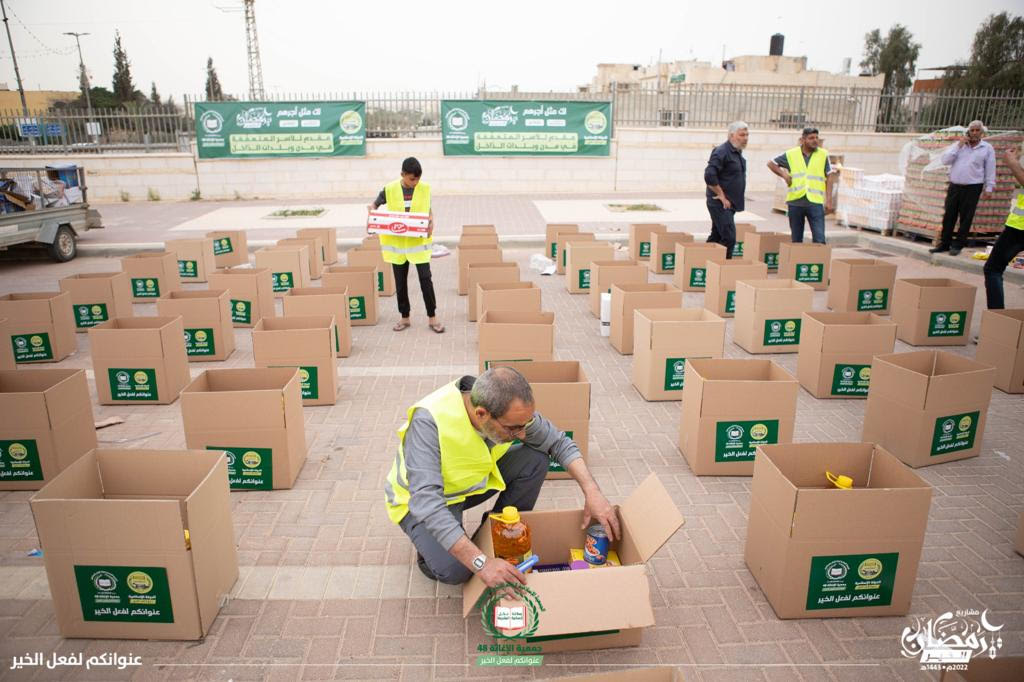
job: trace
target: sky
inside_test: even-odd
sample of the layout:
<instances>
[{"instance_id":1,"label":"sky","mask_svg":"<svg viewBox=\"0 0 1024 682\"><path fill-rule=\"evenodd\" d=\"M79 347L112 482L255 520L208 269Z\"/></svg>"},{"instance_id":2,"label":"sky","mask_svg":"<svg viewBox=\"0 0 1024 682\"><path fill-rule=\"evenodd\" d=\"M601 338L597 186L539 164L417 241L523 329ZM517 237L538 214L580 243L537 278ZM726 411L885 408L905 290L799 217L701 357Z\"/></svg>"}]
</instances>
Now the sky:
<instances>
[{"instance_id":1,"label":"sky","mask_svg":"<svg viewBox=\"0 0 1024 682\"><path fill-rule=\"evenodd\" d=\"M538 2L531 0L486 3L457 0L414 4L313 0L256 0L255 6L265 89L271 93L340 93L394 91L474 92L481 84L498 91L516 85L524 92L572 91L593 79L598 62L652 64L661 60L698 59L720 64L723 55L767 54L772 33L785 34L785 55L808 57L808 68L838 73L846 56L852 58L854 74L863 52L865 32L904 23L922 46L917 68L944 66L968 58L975 30L990 13L1022 13L1020 0L975 0L970 3L946 1L820 0L816 3L647 1ZM6 0L10 29L25 89L77 90L77 53L68 31L91 33L81 38L83 55L93 84L111 88L115 29L120 31L137 88L148 95L153 81L163 97L203 93L207 57L212 57L224 92L244 96L249 86L242 0L71 0ZM17 89L7 42L0 39L0 80Z\"/></svg>"}]
</instances>

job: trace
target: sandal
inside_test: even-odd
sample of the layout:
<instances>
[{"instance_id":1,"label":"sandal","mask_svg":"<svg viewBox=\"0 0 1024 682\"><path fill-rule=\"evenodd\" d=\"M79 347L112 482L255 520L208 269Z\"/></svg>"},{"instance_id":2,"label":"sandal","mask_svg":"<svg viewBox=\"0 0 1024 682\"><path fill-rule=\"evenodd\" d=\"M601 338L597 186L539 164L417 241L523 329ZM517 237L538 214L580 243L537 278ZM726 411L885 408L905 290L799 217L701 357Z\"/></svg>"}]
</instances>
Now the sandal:
<instances>
[{"instance_id":1,"label":"sandal","mask_svg":"<svg viewBox=\"0 0 1024 682\"><path fill-rule=\"evenodd\" d=\"M441 334L445 332L445 328L443 324L439 323L434 324L428 324L429 328L436 333Z\"/></svg>"},{"instance_id":2,"label":"sandal","mask_svg":"<svg viewBox=\"0 0 1024 682\"><path fill-rule=\"evenodd\" d=\"M393 327L393 331L398 332L402 331L410 327L412 323L400 321Z\"/></svg>"}]
</instances>

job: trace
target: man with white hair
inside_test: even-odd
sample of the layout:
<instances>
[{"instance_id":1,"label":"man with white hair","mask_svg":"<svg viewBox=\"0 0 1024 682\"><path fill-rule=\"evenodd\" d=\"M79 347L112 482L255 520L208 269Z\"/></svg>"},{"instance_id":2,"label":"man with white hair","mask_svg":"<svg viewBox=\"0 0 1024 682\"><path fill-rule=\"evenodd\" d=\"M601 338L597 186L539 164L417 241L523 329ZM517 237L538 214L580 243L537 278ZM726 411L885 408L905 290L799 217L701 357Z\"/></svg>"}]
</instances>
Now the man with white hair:
<instances>
[{"instance_id":1,"label":"man with white hair","mask_svg":"<svg viewBox=\"0 0 1024 682\"><path fill-rule=\"evenodd\" d=\"M707 188L706 194L708 210L712 221L711 232L707 241L711 243L719 243L726 247L726 258L732 258L732 250L736 240L735 214L744 210L744 201L746 177L746 161L741 153L748 143L749 133L747 124L742 121L735 121L728 126L728 140L713 149L704 173L704 177Z\"/></svg>"},{"instance_id":2,"label":"man with white hair","mask_svg":"<svg viewBox=\"0 0 1024 682\"><path fill-rule=\"evenodd\" d=\"M965 247L979 200L984 192L985 198L989 198L994 190L996 178L996 159L993 147L982 139L986 126L979 120L973 120L968 126L966 133L941 154L941 162L950 167L941 234L937 245L929 251L935 253L948 251L954 257ZM953 241L953 231L959 218L959 229Z\"/></svg>"}]
</instances>

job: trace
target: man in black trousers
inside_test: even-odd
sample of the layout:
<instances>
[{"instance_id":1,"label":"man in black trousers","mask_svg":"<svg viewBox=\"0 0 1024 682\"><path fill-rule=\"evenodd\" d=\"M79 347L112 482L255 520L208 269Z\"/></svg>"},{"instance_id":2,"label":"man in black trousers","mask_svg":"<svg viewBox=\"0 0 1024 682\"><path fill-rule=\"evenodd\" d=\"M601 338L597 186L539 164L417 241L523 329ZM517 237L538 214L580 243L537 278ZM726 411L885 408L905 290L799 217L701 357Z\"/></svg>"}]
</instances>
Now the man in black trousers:
<instances>
[{"instance_id":1,"label":"man in black trousers","mask_svg":"<svg viewBox=\"0 0 1024 682\"><path fill-rule=\"evenodd\" d=\"M712 221L711 232L707 240L710 243L719 243L726 247L726 257L731 259L733 247L736 241L735 214L744 210L744 201L746 174L746 162L742 153L748 142L749 133L747 124L742 121L735 121L728 127L728 140L713 149L704 174L708 210Z\"/></svg>"},{"instance_id":2,"label":"man in black trousers","mask_svg":"<svg viewBox=\"0 0 1024 682\"><path fill-rule=\"evenodd\" d=\"M938 245L929 252L934 253L949 251L950 255L955 256L965 247L978 203L984 191L985 198L990 198L996 183L996 162L994 148L982 139L985 129L982 121L976 120L970 123L964 136L947 148L940 157L942 163L950 167L942 230ZM953 241L953 230L959 218L959 228Z\"/></svg>"}]
</instances>

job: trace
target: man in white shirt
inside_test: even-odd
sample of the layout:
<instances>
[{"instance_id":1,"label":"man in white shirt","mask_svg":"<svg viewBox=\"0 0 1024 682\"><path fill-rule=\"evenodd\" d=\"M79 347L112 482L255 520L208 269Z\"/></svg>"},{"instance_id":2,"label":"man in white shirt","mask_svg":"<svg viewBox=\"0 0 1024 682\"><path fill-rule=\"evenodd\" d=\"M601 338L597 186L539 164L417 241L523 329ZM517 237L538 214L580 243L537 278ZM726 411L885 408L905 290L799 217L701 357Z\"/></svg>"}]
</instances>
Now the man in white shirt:
<instances>
[{"instance_id":1,"label":"man in white shirt","mask_svg":"<svg viewBox=\"0 0 1024 682\"><path fill-rule=\"evenodd\" d=\"M940 157L943 164L950 166L948 187L946 196L942 230L938 244L929 251L935 253L949 251L952 256L957 256L966 244L979 200L983 195L988 199L994 190L996 177L994 148L982 139L985 131L984 125L979 119L970 123L964 136L947 148ZM959 228L953 241L953 230L959 218Z\"/></svg>"}]
</instances>

